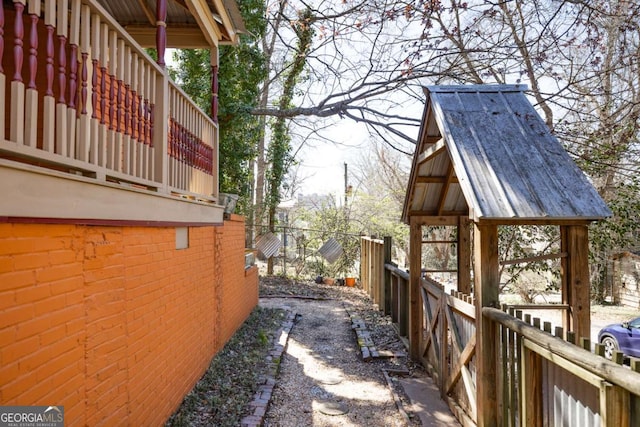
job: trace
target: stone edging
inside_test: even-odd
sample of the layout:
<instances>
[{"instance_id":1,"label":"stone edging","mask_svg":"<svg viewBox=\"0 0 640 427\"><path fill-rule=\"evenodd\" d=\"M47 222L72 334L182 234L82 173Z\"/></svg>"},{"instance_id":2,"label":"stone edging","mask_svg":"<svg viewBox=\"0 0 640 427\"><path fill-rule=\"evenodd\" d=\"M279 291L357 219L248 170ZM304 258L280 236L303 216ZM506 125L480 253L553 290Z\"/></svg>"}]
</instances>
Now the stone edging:
<instances>
[{"instance_id":1,"label":"stone edging","mask_svg":"<svg viewBox=\"0 0 640 427\"><path fill-rule=\"evenodd\" d=\"M273 346L266 359L268 366L268 371L266 375L258 384L258 389L249 405L251 411L250 415L244 417L241 421L241 427L257 427L262 426L264 417L271 399L276 382L277 377L282 356L286 348L290 332L297 318L297 314L288 310L287 314L280 329L273 339Z\"/></svg>"},{"instance_id":2,"label":"stone edging","mask_svg":"<svg viewBox=\"0 0 640 427\"><path fill-rule=\"evenodd\" d=\"M385 359L397 357L406 357L406 353L401 351L394 352L386 350L377 350L366 324L362 318L356 314L351 313L347 311L348 314L351 320L352 329L355 331L358 345L363 359L365 361L369 361L373 359Z\"/></svg>"},{"instance_id":3,"label":"stone edging","mask_svg":"<svg viewBox=\"0 0 640 427\"><path fill-rule=\"evenodd\" d=\"M390 374L391 372L385 369L382 369L384 376L397 408L403 418L408 425L411 423L411 419L406 411L402 402L396 391L391 379ZM403 371L402 375L406 375ZM405 373L408 375L408 372Z\"/></svg>"}]
</instances>

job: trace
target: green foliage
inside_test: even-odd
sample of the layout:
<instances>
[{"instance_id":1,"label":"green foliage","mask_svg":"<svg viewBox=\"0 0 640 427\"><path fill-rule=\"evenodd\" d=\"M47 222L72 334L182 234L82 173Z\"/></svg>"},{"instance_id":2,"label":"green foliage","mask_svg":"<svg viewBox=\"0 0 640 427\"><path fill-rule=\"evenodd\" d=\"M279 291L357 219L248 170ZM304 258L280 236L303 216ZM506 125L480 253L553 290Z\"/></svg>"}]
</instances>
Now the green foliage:
<instances>
[{"instance_id":1,"label":"green foliage","mask_svg":"<svg viewBox=\"0 0 640 427\"><path fill-rule=\"evenodd\" d=\"M238 46L219 46L219 90L218 99L219 109L218 116L220 137L219 162L220 192L240 194L237 210L245 214L251 206L251 172L248 165L256 155L256 147L263 130L257 117L250 114L251 109L258 105L260 86L267 77L265 60L260 47L260 39L266 31L265 8L264 2L256 0L239 0L238 3L247 29L251 34L241 35ZM205 112L210 113L212 90L211 92L210 55L208 50L180 50L175 53L177 68L171 71L172 78L180 84L183 89Z\"/></svg>"},{"instance_id":2,"label":"green foliage","mask_svg":"<svg viewBox=\"0 0 640 427\"><path fill-rule=\"evenodd\" d=\"M268 185L266 196L266 201L269 211L269 223L273 224L276 207L279 203L281 186L288 168L292 160L288 120L284 117L277 117L271 127L271 138L267 154L267 162L271 165L266 175L266 181ZM311 25L312 12L309 8L299 14L299 20L294 24L294 29L297 39L296 53L286 72L281 96L278 104L280 111L289 108L295 95L296 87L306 64L307 57L312 45L314 31Z\"/></svg>"},{"instance_id":3,"label":"green foliage","mask_svg":"<svg viewBox=\"0 0 640 427\"><path fill-rule=\"evenodd\" d=\"M560 263L558 259L544 260L503 266L501 270L501 290L505 289L519 294L526 303L532 302L535 297L559 288L560 270ZM499 252L501 260L521 259L534 256L560 252L560 245L559 226L532 226L499 226Z\"/></svg>"},{"instance_id":4,"label":"green foliage","mask_svg":"<svg viewBox=\"0 0 640 427\"><path fill-rule=\"evenodd\" d=\"M311 276L320 275L330 277L345 277L351 274L358 273L354 269L355 263L359 258L360 241L359 237L361 230L356 222L350 218L350 212L341 207L336 206L334 202L325 202L313 209L302 209L297 212L297 219L307 224L308 229L319 231L309 234L305 244L309 251L314 253L328 240L333 237L342 245L343 253L335 263L330 264L320 256L313 256L305 261L304 273Z\"/></svg>"}]
</instances>

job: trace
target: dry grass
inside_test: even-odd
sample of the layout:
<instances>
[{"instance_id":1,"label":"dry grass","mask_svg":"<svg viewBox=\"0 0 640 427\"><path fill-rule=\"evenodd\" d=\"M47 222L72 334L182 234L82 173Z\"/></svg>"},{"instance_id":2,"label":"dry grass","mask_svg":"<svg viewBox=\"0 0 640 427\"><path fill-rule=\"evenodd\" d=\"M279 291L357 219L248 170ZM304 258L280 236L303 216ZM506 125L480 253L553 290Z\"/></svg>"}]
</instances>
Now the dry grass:
<instances>
[{"instance_id":1,"label":"dry grass","mask_svg":"<svg viewBox=\"0 0 640 427\"><path fill-rule=\"evenodd\" d=\"M258 380L267 373L266 357L272 346L273 336L279 329L285 316L285 310L257 307L221 351L213 359L207 371L188 395L184 399L178 411L167 421L166 425L174 427L183 426L238 426L246 412L246 408L257 389Z\"/></svg>"}]
</instances>

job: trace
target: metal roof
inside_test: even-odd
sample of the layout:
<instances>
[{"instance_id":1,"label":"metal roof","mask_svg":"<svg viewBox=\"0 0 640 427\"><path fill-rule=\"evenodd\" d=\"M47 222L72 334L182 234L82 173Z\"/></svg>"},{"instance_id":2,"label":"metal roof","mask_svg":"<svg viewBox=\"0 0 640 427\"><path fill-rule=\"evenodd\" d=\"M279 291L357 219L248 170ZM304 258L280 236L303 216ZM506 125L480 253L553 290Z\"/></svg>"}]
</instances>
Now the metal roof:
<instances>
[{"instance_id":1,"label":"metal roof","mask_svg":"<svg viewBox=\"0 0 640 427\"><path fill-rule=\"evenodd\" d=\"M611 216L610 211L586 176L578 167L551 132L524 94L526 85L466 85L462 86L431 86L423 88L427 98L405 201L402 219L408 223L411 215L434 216L468 215L473 221L490 220L527 223L539 221L596 220Z\"/></svg>"}]
</instances>

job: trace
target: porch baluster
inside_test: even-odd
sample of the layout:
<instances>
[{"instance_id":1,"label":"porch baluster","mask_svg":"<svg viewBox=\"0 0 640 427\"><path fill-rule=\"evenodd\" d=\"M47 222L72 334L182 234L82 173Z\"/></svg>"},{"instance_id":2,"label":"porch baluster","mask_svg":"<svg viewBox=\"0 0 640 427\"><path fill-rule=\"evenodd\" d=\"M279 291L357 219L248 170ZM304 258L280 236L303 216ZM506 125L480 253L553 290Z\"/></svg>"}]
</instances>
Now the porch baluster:
<instances>
[{"instance_id":1,"label":"porch baluster","mask_svg":"<svg viewBox=\"0 0 640 427\"><path fill-rule=\"evenodd\" d=\"M143 113L145 89L145 70L144 61L139 62L138 92L136 104L137 105L136 112L136 121L134 125L137 132L137 138L138 142L137 145L138 161L139 177L146 177L145 160L144 137L143 128L144 118Z\"/></svg>"},{"instance_id":2,"label":"porch baluster","mask_svg":"<svg viewBox=\"0 0 640 427\"><path fill-rule=\"evenodd\" d=\"M24 29L23 14L25 5L24 4L24 0L14 0L14 5L16 12L14 26L14 60L15 70L13 78L13 81L18 82L22 82L23 48Z\"/></svg>"},{"instance_id":3,"label":"porch baluster","mask_svg":"<svg viewBox=\"0 0 640 427\"><path fill-rule=\"evenodd\" d=\"M81 0L73 0L72 4L71 19L71 26L69 44L70 51L69 56L69 99L68 106L75 111L78 95L77 89L78 57L78 50L80 27L80 16Z\"/></svg>"},{"instance_id":4,"label":"porch baluster","mask_svg":"<svg viewBox=\"0 0 640 427\"><path fill-rule=\"evenodd\" d=\"M139 177L140 170L138 166L139 153L138 146L139 146L137 133L138 111L137 101L138 97L137 91L139 70L139 59L136 55L132 62L132 66L131 79L132 83L131 88L131 107L130 122L128 122L128 127L130 127L131 137L131 159L132 175Z\"/></svg>"},{"instance_id":5,"label":"porch baluster","mask_svg":"<svg viewBox=\"0 0 640 427\"><path fill-rule=\"evenodd\" d=\"M80 128L78 138L78 158L83 161L88 161L91 144L90 131L90 126L87 107L88 93L88 52L90 44L90 9L86 6L82 6L81 13L81 39L80 37L81 73L80 81L81 88L79 97L80 123Z\"/></svg>"},{"instance_id":6,"label":"porch baluster","mask_svg":"<svg viewBox=\"0 0 640 427\"><path fill-rule=\"evenodd\" d=\"M58 90L59 90L56 108L56 153L66 157L69 151L69 139L67 133L66 110L66 51L68 24L68 0L58 0L58 11L56 27L59 46L58 51Z\"/></svg>"},{"instance_id":7,"label":"porch baluster","mask_svg":"<svg viewBox=\"0 0 640 427\"><path fill-rule=\"evenodd\" d=\"M29 65L29 77L27 87L29 89L36 89L36 85L35 81L37 68L37 60L38 38L37 25L39 18L39 2L30 2L29 7L30 10L29 17L31 23L30 27L29 50L29 57L28 61Z\"/></svg>"},{"instance_id":8,"label":"porch baluster","mask_svg":"<svg viewBox=\"0 0 640 427\"><path fill-rule=\"evenodd\" d=\"M58 58L59 62L58 73L58 81L59 87L58 104L66 104L65 92L66 90L66 46L67 38L65 34L58 34L59 45Z\"/></svg>"},{"instance_id":9,"label":"porch baluster","mask_svg":"<svg viewBox=\"0 0 640 427\"><path fill-rule=\"evenodd\" d=\"M78 154L80 149L76 146L78 142L77 128L78 116L78 111L76 107L78 100L78 55L80 32L80 24L81 0L71 0L71 9L68 39L69 47L69 58L68 56L69 66L68 87L69 87L66 112L67 133L68 145L68 156L71 158L78 158Z\"/></svg>"},{"instance_id":10,"label":"porch baluster","mask_svg":"<svg viewBox=\"0 0 640 427\"><path fill-rule=\"evenodd\" d=\"M108 74L109 80L109 95L108 120L108 130L107 167L114 170L118 170L117 163L117 156L116 137L115 133L116 127L116 90L117 86L116 71L116 52L117 36L114 31L109 31L108 52L109 52L108 65L110 73Z\"/></svg>"},{"instance_id":11,"label":"porch baluster","mask_svg":"<svg viewBox=\"0 0 640 427\"><path fill-rule=\"evenodd\" d=\"M23 0L14 0L14 5L16 12L14 26L14 60L15 70L11 87L11 108L10 139L17 144L22 145L24 141L24 85L22 76L23 56L23 47L24 29L23 14L25 5Z\"/></svg>"},{"instance_id":12,"label":"porch baluster","mask_svg":"<svg viewBox=\"0 0 640 427\"><path fill-rule=\"evenodd\" d=\"M131 150L130 121L130 102L131 88L130 84L131 80L131 61L124 61L126 62L124 70L124 99L123 126L124 136L123 140L124 166L125 173L132 175ZM131 58L131 48L127 46L124 57Z\"/></svg>"},{"instance_id":13,"label":"porch baluster","mask_svg":"<svg viewBox=\"0 0 640 427\"><path fill-rule=\"evenodd\" d=\"M40 12L40 2L29 2L30 35L29 40L29 56L28 60L29 68L29 75L26 93L25 106L26 115L30 118L25 121L25 144L36 149L37 143L38 104L38 94L35 79L36 79L37 65L38 33L38 24Z\"/></svg>"},{"instance_id":14,"label":"porch baluster","mask_svg":"<svg viewBox=\"0 0 640 427\"><path fill-rule=\"evenodd\" d=\"M100 49L99 53L100 55L101 74L100 79L100 105L101 111L100 111L99 142L99 165L106 167L110 167L108 160L108 151L109 151L107 139L107 120L109 112L107 103L109 96L106 85L107 81L108 45L108 25L101 23L100 26L100 39L99 37Z\"/></svg>"},{"instance_id":15,"label":"porch baluster","mask_svg":"<svg viewBox=\"0 0 640 427\"><path fill-rule=\"evenodd\" d=\"M56 5L54 0L45 0L45 6L44 21L46 34L45 47L45 78L46 82L45 91L45 95L43 101L43 131L42 135L43 143L43 150L47 152L54 152L55 138L55 102L53 89L54 77L54 36L56 13L55 15Z\"/></svg>"}]
</instances>

